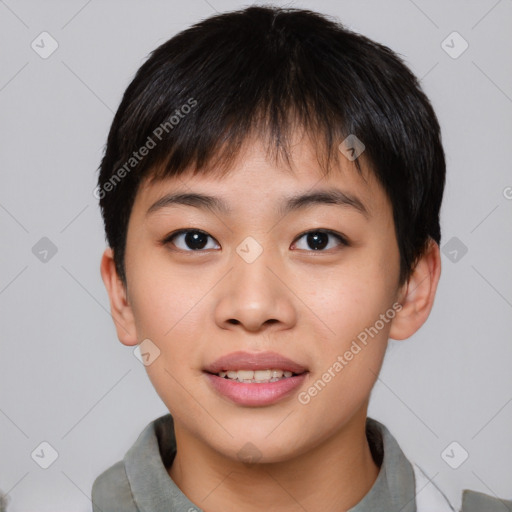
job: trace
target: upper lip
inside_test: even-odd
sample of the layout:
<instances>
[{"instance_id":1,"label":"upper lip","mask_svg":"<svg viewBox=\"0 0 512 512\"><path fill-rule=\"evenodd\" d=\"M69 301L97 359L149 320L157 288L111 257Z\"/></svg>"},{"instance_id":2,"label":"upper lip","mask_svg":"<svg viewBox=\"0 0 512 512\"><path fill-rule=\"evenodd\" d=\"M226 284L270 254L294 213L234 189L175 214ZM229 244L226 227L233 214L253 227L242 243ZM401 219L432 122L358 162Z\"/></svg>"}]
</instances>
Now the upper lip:
<instances>
[{"instance_id":1,"label":"upper lip","mask_svg":"<svg viewBox=\"0 0 512 512\"><path fill-rule=\"evenodd\" d=\"M204 368L204 371L211 373L216 374L222 371L233 370L257 370L278 369L298 374L306 372L306 368L298 363L275 352L264 352L252 353L241 351L237 351L220 357Z\"/></svg>"}]
</instances>

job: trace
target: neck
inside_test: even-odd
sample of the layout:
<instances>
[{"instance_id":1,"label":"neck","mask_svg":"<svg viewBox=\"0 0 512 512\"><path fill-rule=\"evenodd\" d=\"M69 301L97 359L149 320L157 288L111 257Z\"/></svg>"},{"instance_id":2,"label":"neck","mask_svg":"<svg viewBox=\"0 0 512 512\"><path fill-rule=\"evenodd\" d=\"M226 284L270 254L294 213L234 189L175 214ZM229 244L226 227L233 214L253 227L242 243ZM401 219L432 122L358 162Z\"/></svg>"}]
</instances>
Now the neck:
<instances>
[{"instance_id":1,"label":"neck","mask_svg":"<svg viewBox=\"0 0 512 512\"><path fill-rule=\"evenodd\" d=\"M305 453L283 462L248 465L221 455L187 432L179 422L175 422L175 431L178 449L172 465L168 470L169 475L186 496L194 503L209 512L219 512L229 510L243 510L247 512L266 510L281 512L293 510L305 510L312 512L330 510L342 512L354 507L370 490L378 476L379 468L373 460L365 432L366 412L365 407L337 432L326 440Z\"/></svg>"}]
</instances>

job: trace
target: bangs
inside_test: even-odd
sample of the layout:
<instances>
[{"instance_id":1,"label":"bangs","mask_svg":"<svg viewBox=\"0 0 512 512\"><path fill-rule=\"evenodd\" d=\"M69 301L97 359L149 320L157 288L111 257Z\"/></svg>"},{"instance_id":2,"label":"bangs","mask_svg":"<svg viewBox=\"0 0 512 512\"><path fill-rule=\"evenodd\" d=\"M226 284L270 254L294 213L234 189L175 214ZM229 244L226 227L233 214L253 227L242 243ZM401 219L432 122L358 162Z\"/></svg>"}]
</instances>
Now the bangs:
<instances>
[{"instance_id":1,"label":"bangs","mask_svg":"<svg viewBox=\"0 0 512 512\"><path fill-rule=\"evenodd\" d=\"M186 138L186 144L180 146L179 142L169 144L160 161L156 161L144 169L142 179L150 184L189 172L193 175L209 175L221 179L235 167L240 156L253 141L262 142L266 159L276 167L292 171L292 145L310 143L323 176L328 176L333 168L340 164L338 142L343 135L338 131L334 132L330 125L321 125L318 119L310 119L308 125L303 118L288 116L280 118L269 118L267 113L256 113L253 118L246 117L238 123L234 123L221 134L214 127L206 126L203 135L207 129L212 132L209 138L197 136L200 130ZM359 162L355 161L356 167L360 170ZM219 128L225 128L220 121ZM190 151L189 145L195 149Z\"/></svg>"},{"instance_id":2,"label":"bangs","mask_svg":"<svg viewBox=\"0 0 512 512\"><path fill-rule=\"evenodd\" d=\"M256 48L243 39L233 52L222 51L223 42L213 33L210 41L202 41L209 53L178 53L180 35L153 52L150 62L154 68L159 61L159 71L141 68L136 78L153 74L153 79L144 89L133 91L122 120L122 132L131 134L130 138L117 141L124 158L145 145L153 146L132 172L137 181L145 179L151 182L178 176L189 169L195 174L211 173L222 177L232 166L246 141L256 138L265 144L267 157L277 164L281 162L290 167L290 149L297 132L307 136L315 149L318 163L324 174L328 174L331 166L339 164L339 145L350 133L368 131L364 126L356 127L358 114L350 103L354 96L332 71L332 63L319 61L319 43L317 39L285 35L276 29L269 42ZM236 38L252 37L241 29ZM123 165L123 158L114 167Z\"/></svg>"}]
</instances>

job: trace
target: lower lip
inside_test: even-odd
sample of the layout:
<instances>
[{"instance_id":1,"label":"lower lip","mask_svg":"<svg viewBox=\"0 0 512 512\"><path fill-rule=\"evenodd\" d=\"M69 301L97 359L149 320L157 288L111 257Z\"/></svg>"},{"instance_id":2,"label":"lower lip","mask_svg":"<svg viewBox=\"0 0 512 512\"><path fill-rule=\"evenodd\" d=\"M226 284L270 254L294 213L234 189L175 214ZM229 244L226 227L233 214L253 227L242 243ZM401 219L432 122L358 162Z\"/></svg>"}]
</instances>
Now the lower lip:
<instances>
[{"instance_id":1,"label":"lower lip","mask_svg":"<svg viewBox=\"0 0 512 512\"><path fill-rule=\"evenodd\" d=\"M307 371L299 375L284 378L274 382L264 383L242 383L234 380L223 378L213 374L205 373L210 383L218 393L238 404L248 406L263 406L275 403L283 399L288 396L302 384L306 377Z\"/></svg>"}]
</instances>

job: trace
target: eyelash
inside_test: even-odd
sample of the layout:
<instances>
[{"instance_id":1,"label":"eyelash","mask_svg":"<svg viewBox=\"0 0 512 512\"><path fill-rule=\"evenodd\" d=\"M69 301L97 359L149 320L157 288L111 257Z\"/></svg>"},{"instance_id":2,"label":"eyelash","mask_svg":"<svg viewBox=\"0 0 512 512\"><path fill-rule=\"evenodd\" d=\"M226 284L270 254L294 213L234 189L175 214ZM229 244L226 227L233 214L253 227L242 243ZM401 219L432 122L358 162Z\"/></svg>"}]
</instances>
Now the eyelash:
<instances>
[{"instance_id":1,"label":"eyelash","mask_svg":"<svg viewBox=\"0 0 512 512\"><path fill-rule=\"evenodd\" d=\"M320 233L330 235L337 239L340 243L341 246L348 246L350 245L346 238L340 234L331 230L321 229L313 229L302 233L297 237L293 243L293 246L298 240L311 233ZM167 245L171 243L172 239L182 234L191 233L198 233L203 234L215 240L212 236L202 230L190 228L188 229L182 229L174 232L166 236L160 243L163 245ZM201 252L206 252L206 249L187 250L181 249L177 251L195 253ZM329 250L318 249L320 250L310 250L307 252L313 252L317 253L322 252L328 252Z\"/></svg>"}]
</instances>

